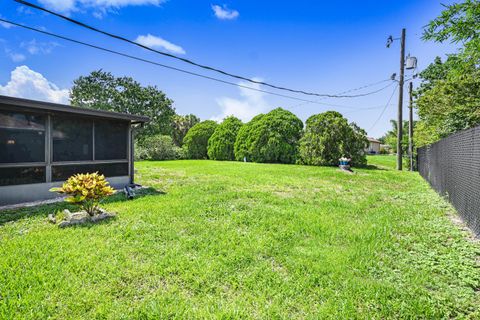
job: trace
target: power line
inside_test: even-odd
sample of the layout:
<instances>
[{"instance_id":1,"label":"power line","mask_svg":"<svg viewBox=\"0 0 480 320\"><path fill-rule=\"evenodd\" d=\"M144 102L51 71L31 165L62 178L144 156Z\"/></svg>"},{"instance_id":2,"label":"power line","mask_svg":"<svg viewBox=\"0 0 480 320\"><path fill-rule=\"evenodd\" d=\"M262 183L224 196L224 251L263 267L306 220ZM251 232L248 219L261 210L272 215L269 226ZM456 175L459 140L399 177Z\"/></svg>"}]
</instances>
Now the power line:
<instances>
[{"instance_id":1,"label":"power line","mask_svg":"<svg viewBox=\"0 0 480 320\"><path fill-rule=\"evenodd\" d=\"M102 47L85 42L77 40L57 34L35 28L1 18L0 21L22 28L67 41L78 44L95 49L114 54L127 58L151 64L160 67L180 72L205 79L214 81L225 84L272 95L280 97L304 102L305 103L311 103L342 108L357 109L355 107L340 105L334 105L300 98L282 94L247 86L241 84L207 76L194 72L174 67L153 61L128 54L110 49Z\"/></svg>"},{"instance_id":2,"label":"power line","mask_svg":"<svg viewBox=\"0 0 480 320\"><path fill-rule=\"evenodd\" d=\"M372 95L382 91L388 88L392 85L394 84L393 80L391 83L379 89L369 92L357 95L357 97L362 97ZM379 84L384 82L391 81L390 79L386 79L369 85L367 85L357 88L352 89L339 93L339 95L350 92L355 91L357 91L371 86ZM328 98L323 98L321 99L315 100L315 103L320 104L328 105L332 106L336 106L340 107L340 105L330 104L326 103L322 103L319 101L324 100ZM312 102L304 102L299 104L291 106L291 108L295 108L301 106L311 103ZM351 107L354 108L356 107Z\"/></svg>"},{"instance_id":3,"label":"power line","mask_svg":"<svg viewBox=\"0 0 480 320\"><path fill-rule=\"evenodd\" d=\"M361 87L354 88L343 92L337 94L342 94L349 93L349 92L361 90L369 87L373 86L389 81L391 81L391 79L387 79L383 80L376 82L361 86Z\"/></svg>"},{"instance_id":4,"label":"power line","mask_svg":"<svg viewBox=\"0 0 480 320\"><path fill-rule=\"evenodd\" d=\"M353 106L349 105L334 104L324 103L316 101L312 101L312 103L313 103L324 106L335 107L353 110L354 111L348 111L350 114L350 112L366 110L377 109L383 108L384 106L383 104L381 105L366 107ZM309 104L310 102L306 103L304 104ZM288 108L292 108L294 107L290 107Z\"/></svg>"},{"instance_id":5,"label":"power line","mask_svg":"<svg viewBox=\"0 0 480 320\"><path fill-rule=\"evenodd\" d=\"M102 47L67 37L49 32L1 18L0 21L11 24L15 26L46 35L67 41L85 46L131 59L143 62L157 66L169 69L194 76L214 81L221 83L243 88L272 95L294 100L330 106L334 106L354 109L355 107L336 105L331 105L287 95L251 87L236 83L212 77L163 64L150 60L131 55L125 53Z\"/></svg>"},{"instance_id":6,"label":"power line","mask_svg":"<svg viewBox=\"0 0 480 320\"><path fill-rule=\"evenodd\" d=\"M367 110L372 110L381 109L385 107L384 105L379 105L381 106L375 106L362 108L358 108L358 109L345 112L343 113L346 114L350 114L358 112L361 112ZM389 106L393 106L395 105L391 103L387 105Z\"/></svg>"},{"instance_id":7,"label":"power line","mask_svg":"<svg viewBox=\"0 0 480 320\"><path fill-rule=\"evenodd\" d=\"M123 37L94 27L69 17L63 15L26 1L22 0L13 0L16 2L27 6L53 15L87 29L107 36L115 39L120 40L158 54L182 61L191 65L222 74L223 75L246 81L280 90L307 95L334 98L350 98L359 97L359 95L343 95L323 94L293 89L285 87L279 86L233 74L220 69L201 64L188 59L154 49Z\"/></svg>"},{"instance_id":8,"label":"power line","mask_svg":"<svg viewBox=\"0 0 480 320\"><path fill-rule=\"evenodd\" d=\"M375 121L368 131L370 132L376 125L383 115L387 108L389 106L392 99L396 91L399 86L397 84L394 89L387 103L383 109L379 116Z\"/></svg>"}]
</instances>

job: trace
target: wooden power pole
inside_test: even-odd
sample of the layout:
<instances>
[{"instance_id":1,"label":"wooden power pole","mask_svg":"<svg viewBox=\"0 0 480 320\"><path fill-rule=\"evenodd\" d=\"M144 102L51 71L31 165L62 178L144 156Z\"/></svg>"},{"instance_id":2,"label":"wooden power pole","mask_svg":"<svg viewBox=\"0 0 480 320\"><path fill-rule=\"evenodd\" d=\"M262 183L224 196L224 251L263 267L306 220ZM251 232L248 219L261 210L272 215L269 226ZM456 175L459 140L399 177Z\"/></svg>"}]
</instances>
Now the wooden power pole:
<instances>
[{"instance_id":1,"label":"wooden power pole","mask_svg":"<svg viewBox=\"0 0 480 320\"><path fill-rule=\"evenodd\" d=\"M403 126L403 118L402 114L403 106L403 91L404 81L405 59L405 47L406 29L404 28L402 29L401 42L400 69L399 90L398 110L397 125L397 170L402 170L402 148Z\"/></svg>"},{"instance_id":2,"label":"wooden power pole","mask_svg":"<svg viewBox=\"0 0 480 320\"><path fill-rule=\"evenodd\" d=\"M413 83L411 80L409 83L409 149L410 167L410 171L414 171L413 150L413 98Z\"/></svg>"}]
</instances>

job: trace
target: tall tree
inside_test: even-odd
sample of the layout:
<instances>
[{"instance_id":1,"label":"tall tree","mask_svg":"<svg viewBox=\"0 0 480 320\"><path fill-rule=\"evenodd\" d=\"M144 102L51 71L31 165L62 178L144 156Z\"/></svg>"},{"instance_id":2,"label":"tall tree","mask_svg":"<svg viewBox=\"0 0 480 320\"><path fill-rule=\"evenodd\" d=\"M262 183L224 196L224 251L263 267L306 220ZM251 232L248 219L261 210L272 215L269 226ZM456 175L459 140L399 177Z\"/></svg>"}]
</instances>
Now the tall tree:
<instances>
[{"instance_id":1,"label":"tall tree","mask_svg":"<svg viewBox=\"0 0 480 320\"><path fill-rule=\"evenodd\" d=\"M392 129L385 134L381 139L386 144L390 146L391 150L395 153L397 152L397 140L398 124L396 120L390 120L391 126L392 124ZM403 121L402 140L401 144L403 153L406 154L408 149L408 131L409 125L408 121ZM416 127L416 121L414 121L414 127Z\"/></svg>"},{"instance_id":2,"label":"tall tree","mask_svg":"<svg viewBox=\"0 0 480 320\"><path fill-rule=\"evenodd\" d=\"M436 42L443 42L448 41L462 45L459 52L468 63L478 64L480 57L480 0L464 0L464 1L445 6L445 8L439 16L433 20L424 28L423 39L428 40L432 40Z\"/></svg>"},{"instance_id":3,"label":"tall tree","mask_svg":"<svg viewBox=\"0 0 480 320\"><path fill-rule=\"evenodd\" d=\"M339 112L333 111L328 111L323 113L313 115L307 119L306 124L305 132L300 141L299 149L300 163L310 165L337 165L340 158L345 157L351 158L353 165L362 165L366 164L365 148L368 146L368 141L366 136L366 132L353 122L349 123Z\"/></svg>"},{"instance_id":4,"label":"tall tree","mask_svg":"<svg viewBox=\"0 0 480 320\"><path fill-rule=\"evenodd\" d=\"M152 136L158 134L165 134L170 135L172 130L171 125L171 119L175 115L175 111L172 105L173 101L166 97L166 95L155 86L144 86L130 77L115 77L110 72L106 72L102 70L92 71L88 76L81 76L74 81L70 97L72 105L100 110L113 111L146 116L151 119L136 135L137 139L142 140L147 136Z\"/></svg>"},{"instance_id":5,"label":"tall tree","mask_svg":"<svg viewBox=\"0 0 480 320\"><path fill-rule=\"evenodd\" d=\"M264 115L258 115L245 125L240 128L234 146L235 159L241 161L245 158L249 161L255 162L272 163L295 163L298 155L298 142L302 135L303 123L299 118L289 111L281 108L277 108Z\"/></svg>"},{"instance_id":6,"label":"tall tree","mask_svg":"<svg viewBox=\"0 0 480 320\"><path fill-rule=\"evenodd\" d=\"M228 116L230 117L225 118L221 124L217 126L214 132L208 141L208 146L207 150L209 159L216 160L235 160L234 151L234 145L239 131L243 124L241 120L233 116Z\"/></svg>"},{"instance_id":7,"label":"tall tree","mask_svg":"<svg viewBox=\"0 0 480 320\"><path fill-rule=\"evenodd\" d=\"M171 125L172 127L172 135L173 141L177 146L181 147L183 144L183 140L188 131L196 124L200 122L200 118L192 114L187 115L177 115L173 116Z\"/></svg>"},{"instance_id":8,"label":"tall tree","mask_svg":"<svg viewBox=\"0 0 480 320\"><path fill-rule=\"evenodd\" d=\"M420 120L415 131L415 139L416 147L429 144L460 130L469 128L480 124L480 0L466 0L454 4L445 6L445 10L425 27L423 39L439 42L449 41L461 45L457 53L451 54L443 63L439 57L420 74L422 83L416 91L416 106Z\"/></svg>"},{"instance_id":9,"label":"tall tree","mask_svg":"<svg viewBox=\"0 0 480 320\"><path fill-rule=\"evenodd\" d=\"M218 124L214 121L210 120L206 120L197 124L190 129L187 134L184 138L183 144L183 148L185 155L188 159L208 159L207 147L208 149L208 141L214 132Z\"/></svg>"}]
</instances>

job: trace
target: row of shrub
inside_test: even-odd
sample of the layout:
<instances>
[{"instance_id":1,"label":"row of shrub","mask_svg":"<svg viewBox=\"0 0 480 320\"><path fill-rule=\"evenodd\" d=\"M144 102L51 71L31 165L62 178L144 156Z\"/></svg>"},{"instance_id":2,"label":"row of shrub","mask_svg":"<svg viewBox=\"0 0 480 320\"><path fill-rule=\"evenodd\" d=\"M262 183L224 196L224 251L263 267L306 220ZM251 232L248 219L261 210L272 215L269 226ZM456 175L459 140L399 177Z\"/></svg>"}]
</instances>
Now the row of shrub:
<instances>
[{"instance_id":1,"label":"row of shrub","mask_svg":"<svg viewBox=\"0 0 480 320\"><path fill-rule=\"evenodd\" d=\"M198 123L191 128L184 137L182 148L176 147L172 140L169 136L155 136L147 139L136 149L137 159L163 160L184 158L193 159L230 160L271 163L297 163L309 165L337 165L339 157L346 157L351 158L354 165L362 165L366 163L364 151L368 144L365 131L353 123L349 123L339 112L331 111L311 116L306 122L306 126L304 131L302 121L292 113L278 107L266 114L257 115L249 122L245 124L235 117L228 117L219 125L215 121L209 120Z\"/></svg>"},{"instance_id":2,"label":"row of shrub","mask_svg":"<svg viewBox=\"0 0 480 320\"><path fill-rule=\"evenodd\" d=\"M182 149L174 144L172 137L165 135L155 135L153 136L149 136L140 141L135 144L135 160L173 160L180 159L184 158L184 154Z\"/></svg>"}]
</instances>

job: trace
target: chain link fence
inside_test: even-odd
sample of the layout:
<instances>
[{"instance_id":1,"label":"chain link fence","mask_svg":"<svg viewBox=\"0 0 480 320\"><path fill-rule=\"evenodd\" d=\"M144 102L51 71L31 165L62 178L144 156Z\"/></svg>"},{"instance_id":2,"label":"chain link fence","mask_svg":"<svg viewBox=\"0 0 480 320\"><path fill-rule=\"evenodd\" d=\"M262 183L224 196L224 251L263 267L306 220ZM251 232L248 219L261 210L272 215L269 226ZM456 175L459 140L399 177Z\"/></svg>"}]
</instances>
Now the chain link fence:
<instances>
[{"instance_id":1,"label":"chain link fence","mask_svg":"<svg viewBox=\"0 0 480 320\"><path fill-rule=\"evenodd\" d=\"M480 126L458 132L433 144L417 149L418 157L418 170L421 176L429 182L433 189L449 200L470 228L478 235L480 235Z\"/></svg>"}]
</instances>

